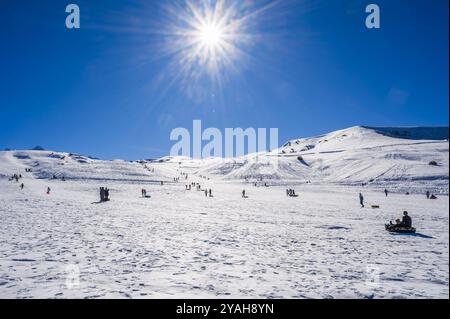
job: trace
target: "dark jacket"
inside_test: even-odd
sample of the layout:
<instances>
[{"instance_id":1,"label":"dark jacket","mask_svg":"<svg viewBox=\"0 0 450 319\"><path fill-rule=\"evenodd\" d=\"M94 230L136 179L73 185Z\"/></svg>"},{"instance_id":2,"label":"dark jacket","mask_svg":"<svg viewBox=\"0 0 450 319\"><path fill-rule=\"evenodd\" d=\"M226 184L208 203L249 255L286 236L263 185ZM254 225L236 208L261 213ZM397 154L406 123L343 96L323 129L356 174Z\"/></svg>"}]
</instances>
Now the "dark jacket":
<instances>
[{"instance_id":1,"label":"dark jacket","mask_svg":"<svg viewBox=\"0 0 450 319\"><path fill-rule=\"evenodd\" d=\"M402 225L406 227L412 227L412 220L410 216L403 216Z\"/></svg>"}]
</instances>

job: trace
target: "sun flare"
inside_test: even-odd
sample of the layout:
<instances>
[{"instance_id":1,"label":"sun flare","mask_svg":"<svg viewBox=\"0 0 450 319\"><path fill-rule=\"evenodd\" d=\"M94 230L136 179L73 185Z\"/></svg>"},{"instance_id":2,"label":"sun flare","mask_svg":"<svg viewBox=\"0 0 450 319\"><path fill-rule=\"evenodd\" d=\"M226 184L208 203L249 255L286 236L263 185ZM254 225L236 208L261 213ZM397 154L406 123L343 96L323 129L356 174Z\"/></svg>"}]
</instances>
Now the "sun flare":
<instances>
[{"instance_id":1,"label":"sun flare","mask_svg":"<svg viewBox=\"0 0 450 319\"><path fill-rule=\"evenodd\" d=\"M220 45L223 40L224 34L224 32L220 27L213 23L210 23L205 25L201 27L199 34L199 39L202 44L210 48L215 48Z\"/></svg>"},{"instance_id":2,"label":"sun flare","mask_svg":"<svg viewBox=\"0 0 450 319\"><path fill-rule=\"evenodd\" d=\"M262 34L259 28L263 17L267 18L267 12L275 7L279 0L262 0L257 2L237 0L180 0L169 2L163 7L167 21L161 24L165 27L160 31L164 36L164 41L161 47L163 54L170 58L169 70L164 72L172 77L172 83L179 83L188 96L193 96L197 90L204 90L205 86L209 85L218 91L234 77L242 72L249 64L253 57L250 53L257 41L261 41Z\"/></svg>"}]
</instances>

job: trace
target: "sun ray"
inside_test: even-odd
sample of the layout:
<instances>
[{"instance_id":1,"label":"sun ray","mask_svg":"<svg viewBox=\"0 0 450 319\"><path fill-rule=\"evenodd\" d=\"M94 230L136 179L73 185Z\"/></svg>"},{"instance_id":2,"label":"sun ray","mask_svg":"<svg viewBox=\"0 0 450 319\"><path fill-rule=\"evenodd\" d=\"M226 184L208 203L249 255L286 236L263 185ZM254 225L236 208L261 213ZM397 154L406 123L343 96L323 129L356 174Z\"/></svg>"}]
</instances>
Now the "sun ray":
<instances>
[{"instance_id":1,"label":"sun ray","mask_svg":"<svg viewBox=\"0 0 450 319\"><path fill-rule=\"evenodd\" d=\"M181 87L185 90L189 90L200 82L204 85L204 79L209 79L213 87L222 86L230 75L237 72L247 65L243 59L249 58L251 54L247 54L258 39L258 30L257 26L259 17L276 4L280 0L263 0L256 2L237 0L177 0L166 4L164 9L167 20L164 24L165 28L161 31L165 39L165 44L161 49L170 60L169 67L169 75L182 81Z\"/></svg>"}]
</instances>

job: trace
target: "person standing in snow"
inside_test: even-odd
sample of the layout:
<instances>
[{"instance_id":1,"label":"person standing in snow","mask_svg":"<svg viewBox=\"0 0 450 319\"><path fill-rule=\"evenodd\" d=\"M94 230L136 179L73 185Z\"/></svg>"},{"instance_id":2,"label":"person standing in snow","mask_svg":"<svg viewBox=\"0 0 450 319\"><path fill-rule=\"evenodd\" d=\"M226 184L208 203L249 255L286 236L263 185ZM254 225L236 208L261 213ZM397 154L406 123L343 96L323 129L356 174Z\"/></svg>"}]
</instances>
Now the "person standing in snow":
<instances>
[{"instance_id":1,"label":"person standing in snow","mask_svg":"<svg viewBox=\"0 0 450 319\"><path fill-rule=\"evenodd\" d=\"M431 194L430 191L427 191L426 194L427 199L430 199Z\"/></svg>"},{"instance_id":2,"label":"person standing in snow","mask_svg":"<svg viewBox=\"0 0 450 319\"><path fill-rule=\"evenodd\" d=\"M49 195L50 195L51 190L49 186L47 189L47 190L46 194Z\"/></svg>"},{"instance_id":3,"label":"person standing in snow","mask_svg":"<svg viewBox=\"0 0 450 319\"><path fill-rule=\"evenodd\" d=\"M205 190L205 197L208 197L208 192L209 191Z\"/></svg>"},{"instance_id":4,"label":"person standing in snow","mask_svg":"<svg viewBox=\"0 0 450 319\"><path fill-rule=\"evenodd\" d=\"M105 198L105 194L104 189L103 187L100 187L100 202L104 202Z\"/></svg>"},{"instance_id":5,"label":"person standing in snow","mask_svg":"<svg viewBox=\"0 0 450 319\"><path fill-rule=\"evenodd\" d=\"M212 189L209 189L209 197L213 197L212 194Z\"/></svg>"},{"instance_id":6,"label":"person standing in snow","mask_svg":"<svg viewBox=\"0 0 450 319\"><path fill-rule=\"evenodd\" d=\"M389 192L388 191L386 188L384 191L386 197L388 197Z\"/></svg>"},{"instance_id":7,"label":"person standing in snow","mask_svg":"<svg viewBox=\"0 0 450 319\"><path fill-rule=\"evenodd\" d=\"M364 208L365 207L364 202L364 197L362 193L360 193L359 196L361 207Z\"/></svg>"},{"instance_id":8,"label":"person standing in snow","mask_svg":"<svg viewBox=\"0 0 450 319\"><path fill-rule=\"evenodd\" d=\"M242 198L246 198L246 190L243 190L242 193Z\"/></svg>"},{"instance_id":9,"label":"person standing in snow","mask_svg":"<svg viewBox=\"0 0 450 319\"><path fill-rule=\"evenodd\" d=\"M20 186L21 190L25 189L24 188L24 186L23 182Z\"/></svg>"}]
</instances>

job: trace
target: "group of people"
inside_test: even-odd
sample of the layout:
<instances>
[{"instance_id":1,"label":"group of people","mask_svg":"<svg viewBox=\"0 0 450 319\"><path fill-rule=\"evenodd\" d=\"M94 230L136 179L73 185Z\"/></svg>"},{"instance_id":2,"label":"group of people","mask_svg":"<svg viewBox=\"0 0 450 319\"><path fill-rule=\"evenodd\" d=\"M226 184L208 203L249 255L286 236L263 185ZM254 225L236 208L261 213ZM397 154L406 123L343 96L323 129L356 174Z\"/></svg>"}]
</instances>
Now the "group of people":
<instances>
[{"instance_id":1,"label":"group of people","mask_svg":"<svg viewBox=\"0 0 450 319\"><path fill-rule=\"evenodd\" d=\"M16 183L20 180L22 179L22 175L20 174L13 174L9 180L10 181L15 181ZM21 190L25 189L24 188L24 183L21 183L19 187L20 187Z\"/></svg>"},{"instance_id":2,"label":"group of people","mask_svg":"<svg viewBox=\"0 0 450 319\"><path fill-rule=\"evenodd\" d=\"M212 189L208 189L210 190L205 190L204 193L205 193L205 197L211 197L212 198L213 197L212 193Z\"/></svg>"},{"instance_id":3,"label":"group of people","mask_svg":"<svg viewBox=\"0 0 450 319\"><path fill-rule=\"evenodd\" d=\"M365 206L364 197L362 193L359 193L359 199L361 207L364 208ZM431 199L433 200L437 199L437 197L429 191L427 191L426 194L427 199ZM384 191L385 196L388 197L389 193L389 192L386 188ZM410 195L409 191L408 193L407 191L406 195Z\"/></svg>"},{"instance_id":4,"label":"group of people","mask_svg":"<svg viewBox=\"0 0 450 319\"><path fill-rule=\"evenodd\" d=\"M17 183L21 178L22 180L22 175L20 174L13 174L9 180L11 181L15 180Z\"/></svg>"},{"instance_id":5,"label":"group of people","mask_svg":"<svg viewBox=\"0 0 450 319\"><path fill-rule=\"evenodd\" d=\"M289 197L298 197L298 196L295 191L294 189L287 189L286 191L286 195Z\"/></svg>"},{"instance_id":6,"label":"group of people","mask_svg":"<svg viewBox=\"0 0 450 319\"><path fill-rule=\"evenodd\" d=\"M110 201L110 190L106 187L100 187L100 202L105 202Z\"/></svg>"},{"instance_id":7,"label":"group of people","mask_svg":"<svg viewBox=\"0 0 450 319\"><path fill-rule=\"evenodd\" d=\"M141 192L143 198L148 198L151 196L147 195L147 190L146 189L142 189Z\"/></svg>"}]
</instances>

